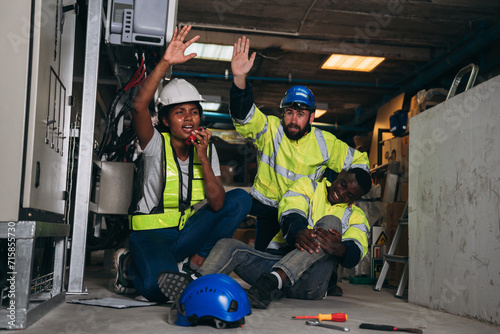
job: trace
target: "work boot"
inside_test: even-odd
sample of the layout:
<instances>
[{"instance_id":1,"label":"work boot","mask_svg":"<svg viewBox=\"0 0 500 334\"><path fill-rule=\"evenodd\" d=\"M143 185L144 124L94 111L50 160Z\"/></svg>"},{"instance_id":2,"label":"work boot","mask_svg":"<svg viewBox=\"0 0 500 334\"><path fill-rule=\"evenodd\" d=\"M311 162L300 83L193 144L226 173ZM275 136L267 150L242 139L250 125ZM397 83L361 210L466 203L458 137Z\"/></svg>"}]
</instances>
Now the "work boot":
<instances>
[{"instance_id":1,"label":"work boot","mask_svg":"<svg viewBox=\"0 0 500 334\"><path fill-rule=\"evenodd\" d=\"M116 275L114 283L114 287L115 291L119 294L132 294L136 293L131 278L127 276L127 270L129 263L130 265L131 258L129 250L124 248L121 248L115 252L113 262Z\"/></svg>"},{"instance_id":2,"label":"work boot","mask_svg":"<svg viewBox=\"0 0 500 334\"><path fill-rule=\"evenodd\" d=\"M159 287L162 293L166 296L169 301L175 302L180 295L188 284L201 276L201 275L197 273L189 274L177 272L169 271L165 271L158 274L157 279Z\"/></svg>"},{"instance_id":3,"label":"work boot","mask_svg":"<svg viewBox=\"0 0 500 334\"><path fill-rule=\"evenodd\" d=\"M277 277L272 274L263 273L256 282L247 292L252 308L261 309L267 309L267 308L271 301L278 300L283 297L283 293L278 287L279 283Z\"/></svg>"},{"instance_id":4,"label":"work boot","mask_svg":"<svg viewBox=\"0 0 500 334\"><path fill-rule=\"evenodd\" d=\"M335 286L328 290L327 295L330 296L339 296L339 297L343 295L343 291L341 287L337 285L335 285Z\"/></svg>"}]
</instances>

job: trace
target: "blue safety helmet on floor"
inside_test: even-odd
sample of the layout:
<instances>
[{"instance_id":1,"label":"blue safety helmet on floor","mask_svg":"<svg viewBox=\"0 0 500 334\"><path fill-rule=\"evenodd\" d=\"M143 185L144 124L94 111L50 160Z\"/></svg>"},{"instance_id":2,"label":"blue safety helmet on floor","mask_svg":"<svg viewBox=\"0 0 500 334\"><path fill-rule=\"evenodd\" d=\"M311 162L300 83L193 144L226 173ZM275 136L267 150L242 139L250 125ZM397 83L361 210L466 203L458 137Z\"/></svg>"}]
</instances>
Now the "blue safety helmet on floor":
<instances>
[{"instance_id":1,"label":"blue safety helmet on floor","mask_svg":"<svg viewBox=\"0 0 500 334\"><path fill-rule=\"evenodd\" d=\"M210 274L199 278L188 284L180 296L177 305L177 319L174 324L181 326L191 326L210 322L215 323L216 328L228 328L241 327L244 323L244 316L251 314L251 306L247 295L239 283L229 276L221 274Z\"/></svg>"},{"instance_id":2,"label":"blue safety helmet on floor","mask_svg":"<svg viewBox=\"0 0 500 334\"><path fill-rule=\"evenodd\" d=\"M304 86L298 85L292 87L288 89L285 95L280 104L280 108L290 107L296 104L299 108L306 109L313 111L315 111L316 106L315 101L314 95L310 89Z\"/></svg>"}]
</instances>

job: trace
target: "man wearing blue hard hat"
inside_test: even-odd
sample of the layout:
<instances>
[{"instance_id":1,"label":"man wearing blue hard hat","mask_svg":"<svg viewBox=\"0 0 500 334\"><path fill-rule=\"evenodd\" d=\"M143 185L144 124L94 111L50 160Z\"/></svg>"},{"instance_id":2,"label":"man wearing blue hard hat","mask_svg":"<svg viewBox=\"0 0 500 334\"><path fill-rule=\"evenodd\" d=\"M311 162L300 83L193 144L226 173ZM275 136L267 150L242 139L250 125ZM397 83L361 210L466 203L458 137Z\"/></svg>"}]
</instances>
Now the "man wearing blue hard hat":
<instances>
[{"instance_id":1,"label":"man wearing blue hard hat","mask_svg":"<svg viewBox=\"0 0 500 334\"><path fill-rule=\"evenodd\" d=\"M369 163L367 155L353 149L330 133L311 126L315 117L315 99L311 90L304 86L296 86L289 88L280 104L283 114L282 119L262 113L254 103L252 88L246 78L253 65L256 55L255 51L249 57L249 40L242 36L234 46L231 64L234 79L230 94L230 111L236 130L244 137L253 142L259 152L258 169L251 192L253 202L250 214L257 217L257 229L255 243L255 249L264 250L279 230L278 218L278 203L294 181L304 176L314 180L320 180L328 167L336 173L352 168L358 167L369 171Z\"/></svg>"}]
</instances>

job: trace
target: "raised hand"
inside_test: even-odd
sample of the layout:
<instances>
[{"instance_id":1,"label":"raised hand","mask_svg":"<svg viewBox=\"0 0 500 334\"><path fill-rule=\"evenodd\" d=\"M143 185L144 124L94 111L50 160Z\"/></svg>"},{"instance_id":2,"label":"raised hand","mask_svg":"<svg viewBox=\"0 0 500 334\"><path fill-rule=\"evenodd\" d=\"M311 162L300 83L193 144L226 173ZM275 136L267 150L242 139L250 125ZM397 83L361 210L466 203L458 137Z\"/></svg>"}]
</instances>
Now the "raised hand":
<instances>
[{"instance_id":1,"label":"raised hand","mask_svg":"<svg viewBox=\"0 0 500 334\"><path fill-rule=\"evenodd\" d=\"M195 57L197 53L192 53L188 55L184 55L185 50L193 43L201 37L197 35L190 40L184 43L184 40L191 29L191 26L184 26L179 32L177 27L175 28L174 33L170 42L162 58L171 65L183 63Z\"/></svg>"},{"instance_id":2,"label":"raised hand","mask_svg":"<svg viewBox=\"0 0 500 334\"><path fill-rule=\"evenodd\" d=\"M248 73L252 67L256 56L254 51L249 58L249 50L250 40L244 36L237 41L234 45L232 58L231 62L231 66L234 77L234 82L239 88L244 89L246 77Z\"/></svg>"}]
</instances>

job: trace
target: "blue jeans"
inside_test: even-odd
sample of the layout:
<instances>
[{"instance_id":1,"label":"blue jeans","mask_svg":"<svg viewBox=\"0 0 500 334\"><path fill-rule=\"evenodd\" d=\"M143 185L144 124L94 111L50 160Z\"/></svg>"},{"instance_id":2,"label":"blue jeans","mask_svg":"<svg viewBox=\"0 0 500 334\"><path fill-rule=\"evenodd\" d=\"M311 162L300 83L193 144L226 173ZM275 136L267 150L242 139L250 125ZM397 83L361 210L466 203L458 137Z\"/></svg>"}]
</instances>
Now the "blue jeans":
<instances>
[{"instance_id":1,"label":"blue jeans","mask_svg":"<svg viewBox=\"0 0 500 334\"><path fill-rule=\"evenodd\" d=\"M274 270L279 269L283 270L288 277L290 282L284 286L283 291L288 298L303 299L323 299L326 295L330 277L337 266L337 259L321 250L317 253L310 254L306 252L295 249L283 256L259 251L240 241L233 239L221 239L217 243L208 257L197 272L203 275L218 273L229 275L233 270L241 279L253 286L262 273L269 273ZM331 228L338 229L339 224L321 220L315 225L326 229Z\"/></svg>"},{"instance_id":2,"label":"blue jeans","mask_svg":"<svg viewBox=\"0 0 500 334\"><path fill-rule=\"evenodd\" d=\"M218 240L231 237L249 212L251 204L251 196L245 191L241 189L235 189L226 193L223 209L215 212L206 205L201 208L191 217L187 221L183 229L179 231L177 228L169 228L149 230L135 231L130 234L130 253L132 257L132 261L128 268L128 276L132 278L134 286L139 293L150 301L167 302L166 298L158 287L157 276L162 271L178 271L177 263L195 254L206 258Z\"/></svg>"}]
</instances>

